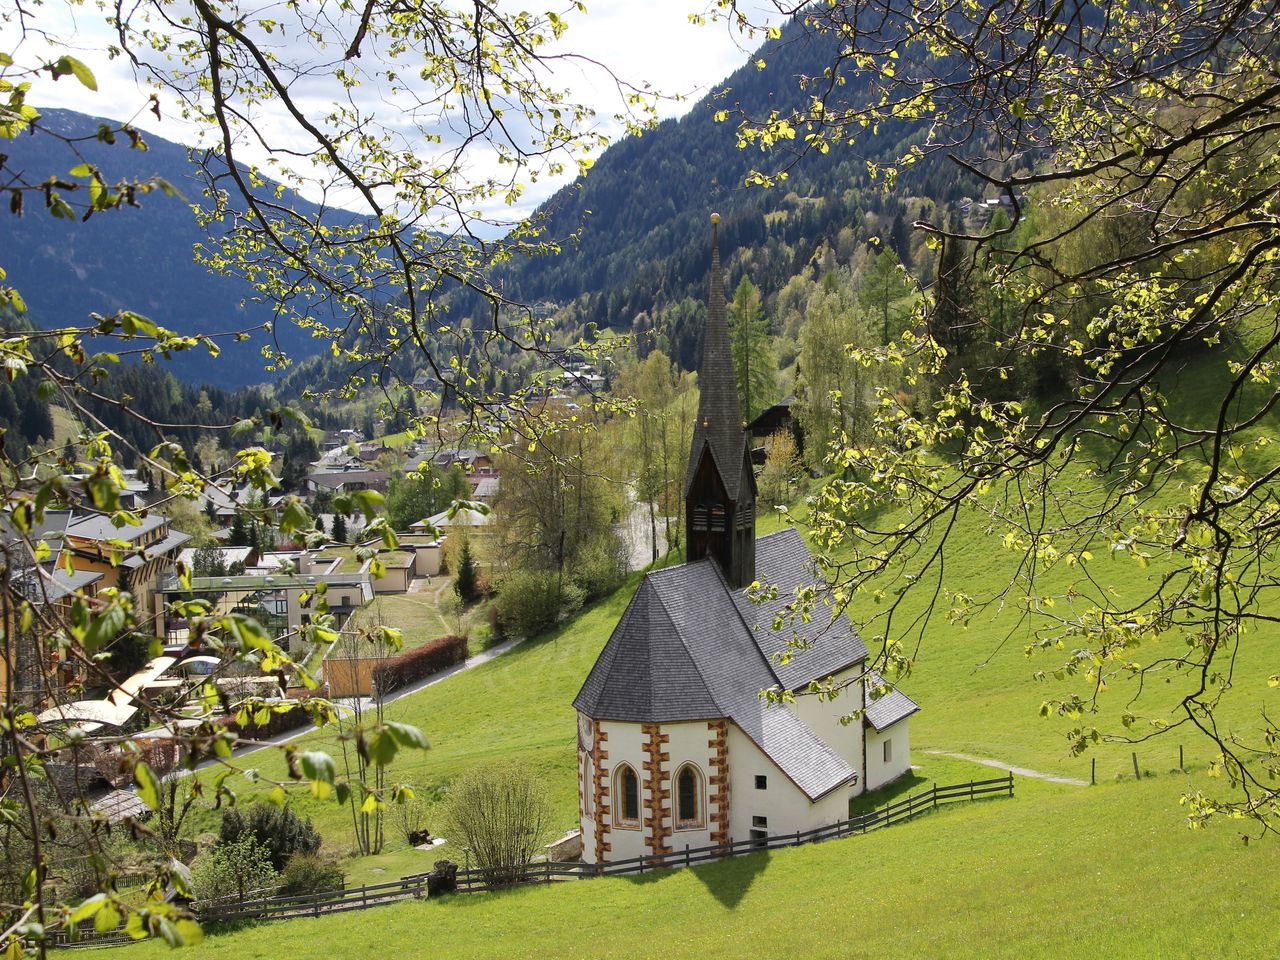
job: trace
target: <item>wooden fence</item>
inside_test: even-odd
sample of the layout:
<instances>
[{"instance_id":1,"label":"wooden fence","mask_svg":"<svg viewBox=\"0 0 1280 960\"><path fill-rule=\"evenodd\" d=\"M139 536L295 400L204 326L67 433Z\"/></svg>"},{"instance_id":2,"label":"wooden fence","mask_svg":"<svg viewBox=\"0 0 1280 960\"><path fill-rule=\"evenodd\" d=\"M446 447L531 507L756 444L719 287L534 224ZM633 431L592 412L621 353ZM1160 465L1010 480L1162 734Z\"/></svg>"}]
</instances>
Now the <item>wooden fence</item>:
<instances>
[{"instance_id":1,"label":"wooden fence","mask_svg":"<svg viewBox=\"0 0 1280 960\"><path fill-rule=\"evenodd\" d=\"M458 869L455 889L464 894L518 885L636 874L693 865L764 850L789 847L863 834L907 820L943 805L994 796L1013 796L1014 784L1012 772L1004 777L934 787L852 818L805 831L684 849L663 855L639 857L602 864L540 862L532 865L517 878L498 876L485 868ZM202 925L296 918L356 910L409 899L426 899L441 880L434 873L421 873L382 883L297 896L254 895L242 900L229 898L192 904L192 911ZM103 936L87 932L76 941L55 934L48 943L55 946L92 946L126 942L117 931Z\"/></svg>"}]
</instances>

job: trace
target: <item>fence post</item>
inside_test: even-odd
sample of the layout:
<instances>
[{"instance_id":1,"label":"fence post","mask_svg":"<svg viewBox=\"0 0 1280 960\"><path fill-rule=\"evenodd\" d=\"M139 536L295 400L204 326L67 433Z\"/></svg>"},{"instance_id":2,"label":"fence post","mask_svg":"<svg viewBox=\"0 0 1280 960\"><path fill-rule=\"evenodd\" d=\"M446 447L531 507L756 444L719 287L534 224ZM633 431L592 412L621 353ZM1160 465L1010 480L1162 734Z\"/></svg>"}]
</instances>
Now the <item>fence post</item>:
<instances>
[{"instance_id":1,"label":"fence post","mask_svg":"<svg viewBox=\"0 0 1280 960\"><path fill-rule=\"evenodd\" d=\"M1180 742L1179 747L1179 770L1185 770L1184 759L1183 746Z\"/></svg>"},{"instance_id":2,"label":"fence post","mask_svg":"<svg viewBox=\"0 0 1280 960\"><path fill-rule=\"evenodd\" d=\"M932 807L936 810L938 805L937 790L936 780L931 785Z\"/></svg>"},{"instance_id":3,"label":"fence post","mask_svg":"<svg viewBox=\"0 0 1280 960\"><path fill-rule=\"evenodd\" d=\"M1138 762L1135 750L1131 754L1135 778L1140 781L1141 777Z\"/></svg>"},{"instance_id":4,"label":"fence post","mask_svg":"<svg viewBox=\"0 0 1280 960\"><path fill-rule=\"evenodd\" d=\"M1096 756L1091 759L1091 785L1096 785Z\"/></svg>"},{"instance_id":5,"label":"fence post","mask_svg":"<svg viewBox=\"0 0 1280 960\"><path fill-rule=\"evenodd\" d=\"M685 847L685 855L686 867L690 865L690 848L688 842L686 842Z\"/></svg>"},{"instance_id":6,"label":"fence post","mask_svg":"<svg viewBox=\"0 0 1280 960\"><path fill-rule=\"evenodd\" d=\"M801 845L800 835L801 837L801 832L798 828L795 835L795 841L794 846L798 846Z\"/></svg>"}]
</instances>

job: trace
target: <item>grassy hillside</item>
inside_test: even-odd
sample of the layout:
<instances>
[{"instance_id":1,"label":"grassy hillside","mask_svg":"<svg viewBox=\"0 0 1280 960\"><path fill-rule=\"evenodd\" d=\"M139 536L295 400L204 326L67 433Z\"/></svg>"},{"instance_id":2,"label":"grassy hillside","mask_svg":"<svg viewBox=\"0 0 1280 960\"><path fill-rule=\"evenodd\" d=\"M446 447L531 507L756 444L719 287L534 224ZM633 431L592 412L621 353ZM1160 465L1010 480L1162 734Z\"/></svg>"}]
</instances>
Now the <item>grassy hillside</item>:
<instances>
[{"instance_id":1,"label":"grassy hillside","mask_svg":"<svg viewBox=\"0 0 1280 960\"><path fill-rule=\"evenodd\" d=\"M1020 780L1017 797L946 809L879 833L656 875L574 882L491 895L465 896L257 927L209 937L192 952L201 958L321 958L339 952L347 960L430 953L457 958L521 957L702 958L800 954L806 957L1219 957L1274 956L1280 939L1270 906L1280 892L1272 845L1243 845L1227 830L1188 832L1165 800L1170 781L1162 779L1073 789ZM121 948L138 960L169 954L161 944Z\"/></svg>"}]
</instances>

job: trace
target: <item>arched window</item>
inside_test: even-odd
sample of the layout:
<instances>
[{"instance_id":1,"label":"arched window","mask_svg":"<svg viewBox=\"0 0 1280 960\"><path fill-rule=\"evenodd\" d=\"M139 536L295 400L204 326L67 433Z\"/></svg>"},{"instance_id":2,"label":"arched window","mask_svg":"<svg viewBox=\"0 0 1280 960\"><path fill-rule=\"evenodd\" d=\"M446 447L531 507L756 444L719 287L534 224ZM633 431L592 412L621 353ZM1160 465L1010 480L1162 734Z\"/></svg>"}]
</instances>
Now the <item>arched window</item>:
<instances>
[{"instance_id":1,"label":"arched window","mask_svg":"<svg viewBox=\"0 0 1280 960\"><path fill-rule=\"evenodd\" d=\"M635 771L630 765L623 763L615 771L614 778L616 802L616 825L624 827L640 827L640 790L639 779Z\"/></svg>"},{"instance_id":2,"label":"arched window","mask_svg":"<svg viewBox=\"0 0 1280 960\"><path fill-rule=\"evenodd\" d=\"M685 764L676 772L676 827L680 829L699 828L705 826L703 795L703 778L697 767L692 764Z\"/></svg>"}]
</instances>

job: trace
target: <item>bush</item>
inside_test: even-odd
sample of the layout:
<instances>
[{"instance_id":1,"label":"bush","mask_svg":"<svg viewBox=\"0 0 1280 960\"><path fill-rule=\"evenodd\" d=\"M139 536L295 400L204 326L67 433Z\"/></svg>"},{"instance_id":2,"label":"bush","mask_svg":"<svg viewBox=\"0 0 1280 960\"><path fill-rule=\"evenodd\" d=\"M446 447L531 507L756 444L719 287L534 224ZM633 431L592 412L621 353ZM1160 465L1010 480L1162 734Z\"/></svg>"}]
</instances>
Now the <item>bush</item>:
<instances>
[{"instance_id":1,"label":"bush","mask_svg":"<svg viewBox=\"0 0 1280 960\"><path fill-rule=\"evenodd\" d=\"M587 600L594 600L609 594L625 579L629 559L626 544L614 531L608 531L584 546L577 560L573 575L574 582L584 591Z\"/></svg>"},{"instance_id":2,"label":"bush","mask_svg":"<svg viewBox=\"0 0 1280 960\"><path fill-rule=\"evenodd\" d=\"M438 639L420 647L404 651L393 659L374 668L373 681L379 693L385 694L403 687L465 660L469 654L468 637L451 635Z\"/></svg>"},{"instance_id":3,"label":"bush","mask_svg":"<svg viewBox=\"0 0 1280 960\"><path fill-rule=\"evenodd\" d=\"M505 635L532 637L544 632L557 624L563 616L570 615L580 608L585 598L585 591L566 576L562 587L559 574L555 571L517 570L505 575L500 583L497 604L499 620Z\"/></svg>"},{"instance_id":4,"label":"bush","mask_svg":"<svg viewBox=\"0 0 1280 960\"><path fill-rule=\"evenodd\" d=\"M280 874L278 893L282 895L300 895L345 889L345 875L334 861L314 854L300 853L290 858Z\"/></svg>"},{"instance_id":5,"label":"bush","mask_svg":"<svg viewBox=\"0 0 1280 960\"><path fill-rule=\"evenodd\" d=\"M251 836L267 852L273 869L280 871L293 856L300 854L313 854L320 848L321 838L309 819L302 820L287 807L277 807L264 803L250 805L247 815L239 807L224 811L219 832L219 846L235 843L245 836Z\"/></svg>"},{"instance_id":6,"label":"bush","mask_svg":"<svg viewBox=\"0 0 1280 960\"><path fill-rule=\"evenodd\" d=\"M197 861L192 872L192 883L197 900L207 900L234 897L242 901L250 894L275 887L278 875L272 864L269 851L250 834L244 833L231 840L220 841Z\"/></svg>"},{"instance_id":7,"label":"bush","mask_svg":"<svg viewBox=\"0 0 1280 960\"><path fill-rule=\"evenodd\" d=\"M513 764L473 768L451 786L444 817L450 836L459 838L459 844L470 848L471 855L489 883L515 883L523 877L530 862L547 840L551 817L551 809L544 786L523 767Z\"/></svg>"}]
</instances>

